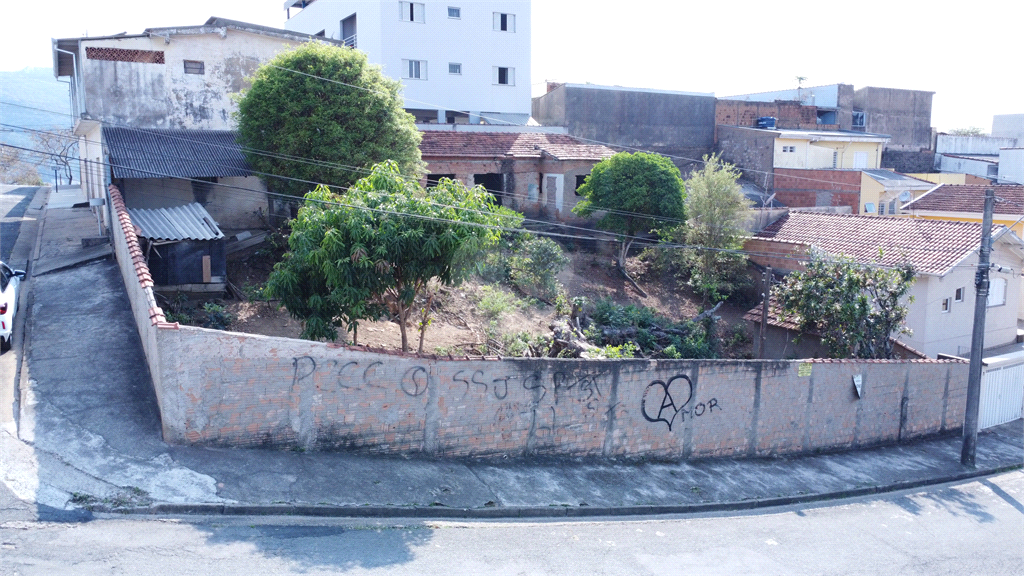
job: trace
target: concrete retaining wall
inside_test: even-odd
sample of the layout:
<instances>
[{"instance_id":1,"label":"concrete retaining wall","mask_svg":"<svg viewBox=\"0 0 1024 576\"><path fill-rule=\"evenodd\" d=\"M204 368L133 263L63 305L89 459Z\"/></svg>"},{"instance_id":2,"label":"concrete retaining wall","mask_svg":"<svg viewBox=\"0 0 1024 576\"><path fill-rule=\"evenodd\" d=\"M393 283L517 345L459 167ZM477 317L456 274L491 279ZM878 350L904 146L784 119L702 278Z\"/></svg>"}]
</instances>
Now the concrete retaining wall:
<instances>
[{"instance_id":1,"label":"concrete retaining wall","mask_svg":"<svg viewBox=\"0 0 1024 576\"><path fill-rule=\"evenodd\" d=\"M306 449L356 448L374 452L423 452L434 455L471 456L535 454L674 458L782 454L870 445L954 429L961 425L968 365L959 362L835 361L688 361L512 359L451 360L374 352L319 343L228 333L185 326L159 332L163 390L162 412L170 442L215 445L297 446ZM862 377L862 392L858 399L853 376Z\"/></svg>"},{"instance_id":2,"label":"concrete retaining wall","mask_svg":"<svg viewBox=\"0 0 1024 576\"><path fill-rule=\"evenodd\" d=\"M167 323L152 297L152 283L119 192L110 190L120 224L114 231L116 252L148 360L160 409L164 439L169 442L217 446L266 446L329 449L343 448L392 453L418 452L448 456L480 456L533 454L673 458L785 454L873 445L956 429L962 426L968 365L959 361L679 361L517 359L441 359L298 340L232 333ZM856 376L862 381L859 396L853 381Z\"/></svg>"}]
</instances>

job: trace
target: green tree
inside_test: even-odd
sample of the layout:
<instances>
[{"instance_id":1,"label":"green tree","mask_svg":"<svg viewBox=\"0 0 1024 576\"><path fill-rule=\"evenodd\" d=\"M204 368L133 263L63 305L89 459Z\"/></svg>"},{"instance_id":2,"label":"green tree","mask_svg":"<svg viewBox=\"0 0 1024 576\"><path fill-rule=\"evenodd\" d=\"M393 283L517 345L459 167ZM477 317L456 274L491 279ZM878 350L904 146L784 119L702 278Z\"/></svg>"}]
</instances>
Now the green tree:
<instances>
[{"instance_id":1,"label":"green tree","mask_svg":"<svg viewBox=\"0 0 1024 576\"><path fill-rule=\"evenodd\" d=\"M792 272L786 279L780 294L784 312L792 317L803 331L817 331L833 358L891 358L893 353L893 338L913 333L904 323L912 297L907 297L916 272L909 263L893 268L885 268L860 264L847 257L830 258L822 254L814 254L805 272Z\"/></svg>"},{"instance_id":2,"label":"green tree","mask_svg":"<svg viewBox=\"0 0 1024 576\"><path fill-rule=\"evenodd\" d=\"M424 334L430 322L431 282L452 286L461 282L469 271L469 257L498 242L501 232L497 227L519 227L523 216L494 204L492 196L481 187L470 188L445 178L435 187L425 191L415 182L401 177L397 164L390 161L374 166L371 175L356 182L344 196L337 196L323 186L309 193L293 224L288 241L289 251L268 279L267 293L279 299L293 317L304 322L303 338L336 340L340 325L355 333L359 320L377 318L387 312L400 326L403 350L410 350L407 329L419 302L419 352L423 350Z\"/></svg>"},{"instance_id":3,"label":"green tree","mask_svg":"<svg viewBox=\"0 0 1024 576\"><path fill-rule=\"evenodd\" d=\"M598 211L609 210L597 223L597 227L623 235L617 260L620 270L625 274L625 262L629 249L637 234L650 232L686 219L685 199L686 191L679 170L668 158L659 155L639 152L634 154L623 152L597 163L578 191L582 198L573 209L574 213L586 217Z\"/></svg>"},{"instance_id":4,"label":"green tree","mask_svg":"<svg viewBox=\"0 0 1024 576\"><path fill-rule=\"evenodd\" d=\"M365 54L356 50L311 41L293 50L284 52L257 70L250 86L238 100L238 140L242 145L268 154L253 151L245 153L249 162L256 171L345 188L366 174L366 168L386 160L394 160L404 174L418 175L424 170L418 147L421 138L411 115L404 111L399 82L385 77L379 67L370 65ZM302 196L314 186L301 182L271 178L267 184L273 191Z\"/></svg>"},{"instance_id":5,"label":"green tree","mask_svg":"<svg viewBox=\"0 0 1024 576\"><path fill-rule=\"evenodd\" d=\"M729 295L743 276L745 258L740 254L724 251L742 248L743 225L751 203L743 194L737 181L740 175L732 164L722 162L718 155L703 156L703 169L693 172L686 182L687 194L687 210L686 239L688 244L710 249L696 249L690 254L692 265L690 283L703 297L718 300Z\"/></svg>"}]
</instances>

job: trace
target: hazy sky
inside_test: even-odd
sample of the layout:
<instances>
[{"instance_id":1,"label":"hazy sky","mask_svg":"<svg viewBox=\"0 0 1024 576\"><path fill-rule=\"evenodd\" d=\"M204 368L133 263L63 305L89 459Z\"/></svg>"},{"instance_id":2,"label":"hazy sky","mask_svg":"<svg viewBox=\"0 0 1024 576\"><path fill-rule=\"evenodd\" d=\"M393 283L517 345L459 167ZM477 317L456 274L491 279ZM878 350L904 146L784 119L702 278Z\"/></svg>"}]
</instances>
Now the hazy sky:
<instances>
[{"instance_id":1,"label":"hazy sky","mask_svg":"<svg viewBox=\"0 0 1024 576\"><path fill-rule=\"evenodd\" d=\"M721 96L796 87L795 76L807 76L806 86L840 83L934 91L932 122L940 130L971 126L991 130L992 114L1024 113L1024 3L1020 0L974 0L967 2L882 1L793 3L739 0L719 2L636 0L616 3L573 0L535 0L532 4L532 79L534 94L543 92L545 80L716 93ZM137 0L43 0L35 2L6 2L0 30L0 71L52 65L50 38L142 32L143 28L201 24L212 15L276 27L284 27L283 0L173 0L169 2L141 2Z\"/></svg>"}]
</instances>

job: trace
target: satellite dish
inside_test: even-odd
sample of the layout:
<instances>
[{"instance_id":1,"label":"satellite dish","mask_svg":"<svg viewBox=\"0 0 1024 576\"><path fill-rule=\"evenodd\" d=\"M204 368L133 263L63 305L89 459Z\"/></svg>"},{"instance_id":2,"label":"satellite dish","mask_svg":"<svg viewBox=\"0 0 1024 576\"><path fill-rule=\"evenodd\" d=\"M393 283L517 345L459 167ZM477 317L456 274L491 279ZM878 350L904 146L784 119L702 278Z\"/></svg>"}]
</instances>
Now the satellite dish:
<instances>
[{"instance_id":1,"label":"satellite dish","mask_svg":"<svg viewBox=\"0 0 1024 576\"><path fill-rule=\"evenodd\" d=\"M908 202L912 199L912 195L910 191L905 191L900 194L899 199L902 202Z\"/></svg>"}]
</instances>

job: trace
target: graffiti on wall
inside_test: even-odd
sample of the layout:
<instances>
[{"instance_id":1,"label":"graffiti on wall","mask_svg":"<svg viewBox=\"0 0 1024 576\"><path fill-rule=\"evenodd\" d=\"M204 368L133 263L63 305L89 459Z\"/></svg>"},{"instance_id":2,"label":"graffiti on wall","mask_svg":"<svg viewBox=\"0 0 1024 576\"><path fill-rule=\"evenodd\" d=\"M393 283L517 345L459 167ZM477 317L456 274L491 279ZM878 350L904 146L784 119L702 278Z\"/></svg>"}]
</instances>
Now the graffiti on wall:
<instances>
[{"instance_id":1,"label":"graffiti on wall","mask_svg":"<svg viewBox=\"0 0 1024 576\"><path fill-rule=\"evenodd\" d=\"M666 423L670 432L677 416L682 423L688 415L691 419L711 414L716 410L722 410L716 398L712 398L706 402L691 404L693 400L693 384L688 376L680 374L670 378L667 382L660 380L653 381L645 388L641 401L641 413L647 421L654 423L661 422Z\"/></svg>"}]
</instances>

